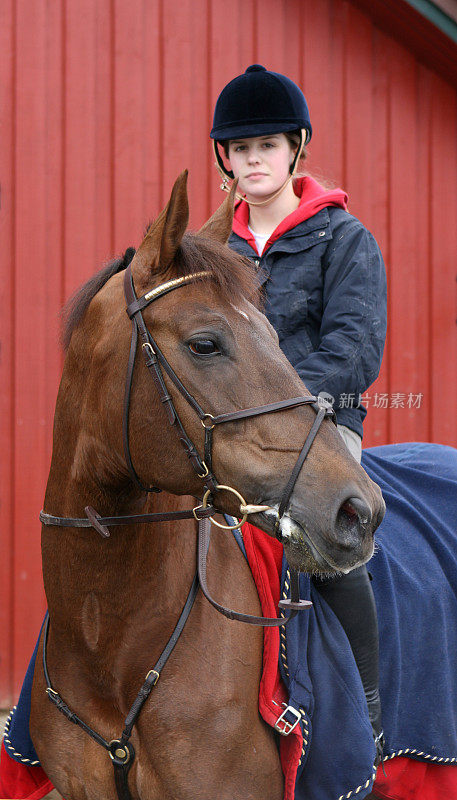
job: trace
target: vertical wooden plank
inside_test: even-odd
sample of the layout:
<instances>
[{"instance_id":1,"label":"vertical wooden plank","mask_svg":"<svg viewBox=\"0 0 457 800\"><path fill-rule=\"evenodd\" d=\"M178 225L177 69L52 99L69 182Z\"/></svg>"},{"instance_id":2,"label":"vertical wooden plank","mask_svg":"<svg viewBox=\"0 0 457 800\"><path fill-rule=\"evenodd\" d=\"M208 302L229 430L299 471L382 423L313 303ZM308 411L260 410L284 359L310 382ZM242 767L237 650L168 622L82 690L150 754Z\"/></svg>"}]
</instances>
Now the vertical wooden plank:
<instances>
[{"instance_id":1,"label":"vertical wooden plank","mask_svg":"<svg viewBox=\"0 0 457 800\"><path fill-rule=\"evenodd\" d=\"M389 170L391 141L389 127L389 94L388 43L385 36L375 29L373 33L373 77L371 139L372 179L370 183L370 216L373 233L381 249L386 268L388 292L388 324L390 317L389 313L390 303L390 248L389 227L390 211ZM389 376L390 350L390 336L388 332L380 374L368 391L366 405L368 413L364 425L364 447L384 444L390 441L388 410L382 408L379 399L390 392Z\"/></svg>"},{"instance_id":2,"label":"vertical wooden plank","mask_svg":"<svg viewBox=\"0 0 457 800\"><path fill-rule=\"evenodd\" d=\"M143 81L143 107L142 111L143 127L143 160L144 184L142 216L140 221L143 226L157 215L161 207L163 179L162 167L163 135L162 96L162 53L164 44L162 30L162 0L157 0L153 3L146 3L143 7L143 22L144 28L142 61L144 74ZM117 94L117 103L121 100ZM116 20L116 36L117 32L117 18Z\"/></svg>"},{"instance_id":3,"label":"vertical wooden plank","mask_svg":"<svg viewBox=\"0 0 457 800\"><path fill-rule=\"evenodd\" d=\"M94 89L94 100L93 113L95 120L94 142L95 160L93 211L95 223L95 244L94 261L89 269L91 273L97 270L102 262L110 258L114 252L114 223L115 219L114 198L114 174L115 169L113 132L114 120L113 52L114 46L114 25L113 0L98 0L94 5L94 71L93 79Z\"/></svg>"},{"instance_id":4,"label":"vertical wooden plank","mask_svg":"<svg viewBox=\"0 0 457 800\"><path fill-rule=\"evenodd\" d=\"M420 382L418 371L420 343L416 341L416 315L421 306L421 298L417 292L418 287L416 262L417 240L417 218L415 198L417 193L418 169L416 147L417 110L416 105L416 64L413 58L402 48L392 42L389 49L390 57L391 114L390 139L392 143L390 169L390 197L391 207L390 228L391 256L391 281L390 325L393 332L392 347L394 355L390 365L390 382L391 388L389 408L391 424L390 430L392 441L415 440L415 416L424 412L420 409L408 408L409 393L417 393ZM410 213L406 207L405 198L409 198ZM404 407L395 404L404 400Z\"/></svg>"},{"instance_id":5,"label":"vertical wooden plank","mask_svg":"<svg viewBox=\"0 0 457 800\"><path fill-rule=\"evenodd\" d=\"M374 91L377 62L371 20L348 3L344 23L345 36L343 64L344 80L344 107L341 127L344 133L343 173L345 177L344 187L349 195L349 211L363 223L367 229L374 232L375 216L375 205L372 193L380 194L385 197L386 175L386 153L379 152L380 163L376 162L375 146L385 123L385 85L380 102ZM381 378L365 390L363 403L367 410L367 416L364 423L364 447L386 442L388 410L379 399L386 390ZM379 101L377 108L383 115L379 121L375 110L375 101ZM378 178L382 182L379 187L376 182ZM375 438L372 433L374 429L378 433ZM384 69L386 62L381 62Z\"/></svg>"},{"instance_id":6,"label":"vertical wooden plank","mask_svg":"<svg viewBox=\"0 0 457 800\"><path fill-rule=\"evenodd\" d=\"M109 81L110 49L110 5L108 0L95 4L88 0L83 0L76 4L71 2L66 5L65 26L65 72L66 76L65 99L65 262L64 291L67 298L79 284L90 276L109 253L111 246L106 240L110 235L110 183L111 155L109 134L111 93Z\"/></svg>"},{"instance_id":7,"label":"vertical wooden plank","mask_svg":"<svg viewBox=\"0 0 457 800\"><path fill-rule=\"evenodd\" d=\"M299 79L294 74L294 54L292 48L287 53L288 32L286 26L285 4L276 2L276 0L263 0L258 6L256 33L256 61L270 70L285 74L292 78Z\"/></svg>"},{"instance_id":8,"label":"vertical wooden plank","mask_svg":"<svg viewBox=\"0 0 457 800\"><path fill-rule=\"evenodd\" d=\"M349 210L369 228L371 224L370 218L372 182L372 154L371 150L372 130L372 71L373 65L372 42L372 26L370 20L351 5L348 5L345 32L345 106L344 110L347 141L345 153L345 188L349 196Z\"/></svg>"},{"instance_id":9,"label":"vertical wooden plank","mask_svg":"<svg viewBox=\"0 0 457 800\"><path fill-rule=\"evenodd\" d=\"M40 597L41 575L39 511L41 507L44 488L44 463L46 459L45 422L47 412L42 369L46 358L46 288L49 278L46 260L47 219L44 199L46 192L46 22L46 3L42 0L33 0L26 6L17 4L17 94L16 117L16 197L17 219L15 235L16 262L15 329L15 449L14 472L15 491L14 586L13 681L15 694L20 687L28 655L39 630L43 612L43 602Z\"/></svg>"},{"instance_id":10,"label":"vertical wooden plank","mask_svg":"<svg viewBox=\"0 0 457 800\"><path fill-rule=\"evenodd\" d=\"M163 3L163 29L164 53L162 78L163 88L163 126L164 146L162 155L163 163L163 192L162 205L168 200L172 186L178 174L188 165L192 163L192 144L189 140L189 123L193 113L198 113L198 107L194 110L192 105L193 85L194 77L191 72L191 57L192 45L189 34L193 12L192 0L184 0L180 5L180 14L176 15L173 4Z\"/></svg>"},{"instance_id":11,"label":"vertical wooden plank","mask_svg":"<svg viewBox=\"0 0 457 800\"><path fill-rule=\"evenodd\" d=\"M115 250L122 250L129 245L139 243L144 225L143 212L144 160L143 119L144 97L144 73L142 61L145 46L150 46L146 39L143 23L143 0L133 0L128 4L120 0L116 0L114 7L115 30L114 39L114 193L114 228Z\"/></svg>"},{"instance_id":12,"label":"vertical wooden plank","mask_svg":"<svg viewBox=\"0 0 457 800\"><path fill-rule=\"evenodd\" d=\"M12 679L13 585L14 570L13 557L14 526L13 507L13 470L14 448L13 430L14 396L14 322L15 264L14 237L15 213L15 126L16 32L15 1L11 0L0 5L0 135L2 143L0 150L0 173L2 177L0 227L0 250L2 254L0 286L0 306L2 310L0 317L0 432L2 448L2 458L0 462L0 563L0 708L8 708L12 701Z\"/></svg>"},{"instance_id":13,"label":"vertical wooden plank","mask_svg":"<svg viewBox=\"0 0 457 800\"><path fill-rule=\"evenodd\" d=\"M88 0L75 4L70 2L65 4L65 123L65 230L65 260L64 287L65 297L69 296L85 278L93 272L95 247L94 190L95 159L94 144L95 133L94 94L93 84L95 61L94 34L94 5Z\"/></svg>"},{"instance_id":14,"label":"vertical wooden plank","mask_svg":"<svg viewBox=\"0 0 457 800\"><path fill-rule=\"evenodd\" d=\"M432 335L431 345L432 389L432 437L434 441L455 445L457 441L456 421L457 417L457 347L456 324L457 313L456 270L457 236L457 203L455 191L457 172L457 114L456 91L434 74L432 80L432 95L431 168L430 212L431 216L430 280Z\"/></svg>"},{"instance_id":15,"label":"vertical wooden plank","mask_svg":"<svg viewBox=\"0 0 457 800\"><path fill-rule=\"evenodd\" d=\"M43 290L47 324L43 332L45 351L42 373L44 396L44 437L43 474L40 484L44 485L49 467L51 456L54 409L63 359L63 355L60 343L60 312L63 300L64 244L64 189L63 185L64 157L64 106L63 101L65 78L63 67L64 49L63 35L64 19L62 4L46 4L45 49L46 53L45 72L45 100L47 123L44 142L45 150L45 196L43 200L45 208L46 228L46 241L45 262L46 280Z\"/></svg>"},{"instance_id":16,"label":"vertical wooden plank","mask_svg":"<svg viewBox=\"0 0 457 800\"><path fill-rule=\"evenodd\" d=\"M414 357L414 383L411 388L415 398L411 399L410 422L410 437L417 441L433 441L430 423L430 416L432 412L433 388L431 377L430 344L432 333L430 295L430 259L431 221L429 212L431 192L431 137L432 119L431 96L431 71L418 64L416 71L416 116L414 133L416 158L414 195L412 199L412 207L415 213L416 225L412 270L415 292L411 296L411 283L404 280L404 296L414 308L413 320L415 348Z\"/></svg>"},{"instance_id":17,"label":"vertical wooden plank","mask_svg":"<svg viewBox=\"0 0 457 800\"><path fill-rule=\"evenodd\" d=\"M279 71L285 74L297 83L303 91L306 97L306 88L304 84L303 65L304 58L303 47L304 21L304 4L297 0L293 0L290 2L284 3L282 7L283 20L281 42L281 68Z\"/></svg>"},{"instance_id":18,"label":"vertical wooden plank","mask_svg":"<svg viewBox=\"0 0 457 800\"><path fill-rule=\"evenodd\" d=\"M220 19L213 4L208 4L203 0L187 0L181 4L179 18L175 15L173 7L165 3L163 9L163 35L164 47L162 79L163 83L163 136L164 140L163 159L164 203L168 199L171 188L178 173L189 166L190 227L198 228L208 215L225 198L215 187L213 191L210 182L214 176L217 181L209 139L212 118L213 102L211 97L214 44L211 40L213 19L221 33ZM227 42L226 35L221 47L226 49ZM229 11L228 6L224 11L224 17ZM231 74L224 82L235 76ZM216 95L220 92L217 86Z\"/></svg>"},{"instance_id":19,"label":"vertical wooden plank","mask_svg":"<svg viewBox=\"0 0 457 800\"><path fill-rule=\"evenodd\" d=\"M189 169L190 227L198 229L214 210L210 207L209 186L215 170L213 163L214 159L209 137L212 121L213 108L211 107L210 88L210 78L212 66L212 52L210 48L210 33L211 5L205 0L193 0L189 28L190 43L191 103L192 110L187 129L188 133L184 132L184 138L189 140L188 160L185 164ZM223 200L224 196L220 191L218 200L220 204Z\"/></svg>"},{"instance_id":20,"label":"vertical wooden plank","mask_svg":"<svg viewBox=\"0 0 457 800\"><path fill-rule=\"evenodd\" d=\"M211 55L209 92L210 104L209 125L212 126L212 120L215 104L218 96L226 84L238 75L242 74L249 65L256 62L257 58L255 39L255 32L257 20L255 2L245 3L240 0L228 4L220 0L212 0L211 7L209 50ZM211 152L211 169L209 177L209 198L212 211L221 203L224 196L220 190L221 179L214 166L215 160ZM228 46L227 30L232 32L230 46ZM219 24L222 18L225 25ZM217 52L217 58L213 57Z\"/></svg>"},{"instance_id":21,"label":"vertical wooden plank","mask_svg":"<svg viewBox=\"0 0 457 800\"><path fill-rule=\"evenodd\" d=\"M313 131L313 135L308 151L306 170L318 180L343 185L343 149L344 143L343 112L344 90L343 54L346 7L340 0L314 0L300 5L302 65L301 85L308 103Z\"/></svg>"}]
</instances>

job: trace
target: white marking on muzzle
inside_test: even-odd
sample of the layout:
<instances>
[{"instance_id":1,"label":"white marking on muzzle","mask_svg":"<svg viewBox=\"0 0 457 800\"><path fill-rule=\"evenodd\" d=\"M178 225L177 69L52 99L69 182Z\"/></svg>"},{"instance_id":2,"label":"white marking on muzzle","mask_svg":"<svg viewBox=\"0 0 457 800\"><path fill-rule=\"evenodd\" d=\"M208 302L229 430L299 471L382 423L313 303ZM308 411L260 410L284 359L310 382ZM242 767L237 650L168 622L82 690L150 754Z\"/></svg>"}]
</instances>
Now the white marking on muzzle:
<instances>
[{"instance_id":1,"label":"white marking on muzzle","mask_svg":"<svg viewBox=\"0 0 457 800\"><path fill-rule=\"evenodd\" d=\"M283 544L300 545L306 544L314 558L317 560L321 559L328 564L329 570L333 569L345 574L349 573L355 567L345 568L340 566L332 565L316 546L309 536L308 533L285 512L280 522L280 531ZM277 504L265 512L266 515L272 516L277 519L279 509L279 505ZM359 566L358 562L355 566Z\"/></svg>"},{"instance_id":2,"label":"white marking on muzzle","mask_svg":"<svg viewBox=\"0 0 457 800\"><path fill-rule=\"evenodd\" d=\"M288 514L286 511L280 522L280 529L281 535L284 541L293 539L300 540L301 529ZM265 510L265 514L273 517L277 520L279 509L279 504L274 505Z\"/></svg>"}]
</instances>

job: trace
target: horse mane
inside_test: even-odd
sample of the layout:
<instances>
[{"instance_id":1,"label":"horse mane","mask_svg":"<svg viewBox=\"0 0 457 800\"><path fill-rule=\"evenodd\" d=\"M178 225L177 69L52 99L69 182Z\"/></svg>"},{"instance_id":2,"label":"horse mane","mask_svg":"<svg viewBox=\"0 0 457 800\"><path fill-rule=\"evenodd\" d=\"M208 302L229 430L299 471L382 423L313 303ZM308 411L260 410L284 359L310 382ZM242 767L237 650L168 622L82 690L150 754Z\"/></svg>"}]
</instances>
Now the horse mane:
<instances>
[{"instance_id":1,"label":"horse mane","mask_svg":"<svg viewBox=\"0 0 457 800\"><path fill-rule=\"evenodd\" d=\"M258 307L260 298L258 273L251 259L240 255L224 244L196 233L186 233L178 250L174 262L173 277L178 277L203 271L208 274L222 301L228 304L247 299ZM207 281L206 275L196 278L196 281Z\"/></svg>"},{"instance_id":2,"label":"horse mane","mask_svg":"<svg viewBox=\"0 0 457 800\"><path fill-rule=\"evenodd\" d=\"M129 247L122 256L112 260L106 264L84 284L71 296L62 309L62 326L61 339L65 352L68 348L71 337L74 330L82 319L92 299L115 273L125 269L132 259L135 253L134 247Z\"/></svg>"},{"instance_id":3,"label":"horse mane","mask_svg":"<svg viewBox=\"0 0 457 800\"><path fill-rule=\"evenodd\" d=\"M178 277L203 271L207 272L223 302L232 303L246 299L258 306L260 301L258 276L251 260L236 253L223 244L195 233L188 232L184 236L176 254L173 265L173 277ZM65 350L68 348L73 331L81 321L91 301L112 276L126 268L135 254L135 248L129 247L122 256L107 263L73 294L62 309L62 343ZM169 276L167 268L157 275ZM206 276L199 276L196 281L206 280Z\"/></svg>"}]
</instances>

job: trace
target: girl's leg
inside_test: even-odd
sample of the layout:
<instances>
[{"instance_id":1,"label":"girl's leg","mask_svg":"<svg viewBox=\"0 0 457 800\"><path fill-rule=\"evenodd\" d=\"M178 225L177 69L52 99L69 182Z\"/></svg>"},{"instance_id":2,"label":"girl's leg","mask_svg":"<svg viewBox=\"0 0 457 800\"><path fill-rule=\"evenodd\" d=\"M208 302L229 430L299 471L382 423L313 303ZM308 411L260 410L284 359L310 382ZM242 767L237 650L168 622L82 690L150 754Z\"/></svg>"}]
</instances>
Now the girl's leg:
<instances>
[{"instance_id":1,"label":"girl's leg","mask_svg":"<svg viewBox=\"0 0 457 800\"><path fill-rule=\"evenodd\" d=\"M369 576L365 565L343 575L324 579L313 577L314 584L338 618L349 640L362 681L378 753L378 760L382 754L383 739L381 709L379 690L379 644L376 606ZM346 427L339 425L338 429L350 452L359 463L361 459L361 440L357 433Z\"/></svg>"},{"instance_id":2,"label":"girl's leg","mask_svg":"<svg viewBox=\"0 0 457 800\"><path fill-rule=\"evenodd\" d=\"M375 602L367 567L363 565L346 574L331 578L321 579L315 576L313 580L315 586L338 618L349 640L361 678L368 706L369 716L371 722L379 756L382 751L382 726L381 705L379 691L379 646L377 616Z\"/></svg>"},{"instance_id":3,"label":"girl's leg","mask_svg":"<svg viewBox=\"0 0 457 800\"><path fill-rule=\"evenodd\" d=\"M344 425L337 425L338 431L351 454L359 464L361 462L362 446L362 441L360 437L356 432Z\"/></svg>"}]
</instances>

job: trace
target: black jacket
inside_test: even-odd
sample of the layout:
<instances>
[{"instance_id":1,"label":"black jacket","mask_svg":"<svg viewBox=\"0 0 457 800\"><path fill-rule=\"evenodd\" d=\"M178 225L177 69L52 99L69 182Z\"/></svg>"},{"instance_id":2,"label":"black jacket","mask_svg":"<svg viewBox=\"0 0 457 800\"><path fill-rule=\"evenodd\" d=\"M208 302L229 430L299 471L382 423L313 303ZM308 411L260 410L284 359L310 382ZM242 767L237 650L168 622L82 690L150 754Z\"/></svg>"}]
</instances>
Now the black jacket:
<instances>
[{"instance_id":1,"label":"black jacket","mask_svg":"<svg viewBox=\"0 0 457 800\"><path fill-rule=\"evenodd\" d=\"M265 292L265 313L278 334L281 348L312 394L327 393L333 397L338 422L363 435L363 420L367 411L360 403L360 397L374 381L379 372L386 334L387 300L385 268L379 248L372 234L355 218L340 208L328 206L281 236L259 257L245 240L233 232L228 243L237 252L253 259L259 269L259 277Z\"/></svg>"}]
</instances>

